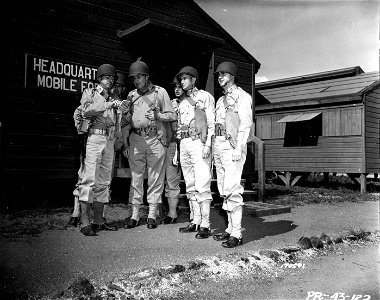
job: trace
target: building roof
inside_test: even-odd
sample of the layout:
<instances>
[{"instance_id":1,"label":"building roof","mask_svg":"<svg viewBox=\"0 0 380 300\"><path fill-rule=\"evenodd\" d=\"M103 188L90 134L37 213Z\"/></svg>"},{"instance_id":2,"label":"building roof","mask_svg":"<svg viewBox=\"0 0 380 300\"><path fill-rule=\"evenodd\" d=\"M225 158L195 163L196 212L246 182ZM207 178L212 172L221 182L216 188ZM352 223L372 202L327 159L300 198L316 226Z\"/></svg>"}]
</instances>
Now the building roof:
<instances>
[{"instance_id":1,"label":"building roof","mask_svg":"<svg viewBox=\"0 0 380 300\"><path fill-rule=\"evenodd\" d=\"M289 80L290 85L275 87L275 85L269 86L270 82L266 83L266 85L260 84L256 84L256 90L272 104L279 104L297 101L301 101L304 102L326 98L349 96L359 96L373 86L379 84L379 72L370 72L368 73L362 73L354 76L350 75L346 77L334 79L327 79L323 76L317 81L306 83L293 84ZM286 81L283 79L282 83Z\"/></svg>"}]
</instances>

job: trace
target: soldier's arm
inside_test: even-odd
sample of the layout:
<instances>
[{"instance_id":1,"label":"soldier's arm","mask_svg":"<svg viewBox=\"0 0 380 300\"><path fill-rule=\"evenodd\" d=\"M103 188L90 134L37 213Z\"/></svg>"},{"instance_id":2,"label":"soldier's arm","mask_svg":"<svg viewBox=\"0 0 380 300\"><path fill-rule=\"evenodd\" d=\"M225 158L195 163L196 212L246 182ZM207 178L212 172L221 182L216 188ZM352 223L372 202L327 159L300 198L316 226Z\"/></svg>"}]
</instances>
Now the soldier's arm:
<instances>
[{"instance_id":1,"label":"soldier's arm","mask_svg":"<svg viewBox=\"0 0 380 300\"><path fill-rule=\"evenodd\" d=\"M92 94L92 90L90 89L85 89L82 95L81 102L81 103L83 107L83 113L84 117L91 117L101 115L105 110L112 109L115 103L111 102L98 101L102 98L98 97L94 97Z\"/></svg>"},{"instance_id":2,"label":"soldier's arm","mask_svg":"<svg viewBox=\"0 0 380 300\"><path fill-rule=\"evenodd\" d=\"M238 103L238 113L240 121L240 124L238 130L237 139L237 143L236 148L238 149L242 149L242 148L247 142L251 127L253 123L252 112L252 101L251 97L248 93L244 93L239 96Z\"/></svg>"},{"instance_id":3,"label":"soldier's arm","mask_svg":"<svg viewBox=\"0 0 380 300\"><path fill-rule=\"evenodd\" d=\"M211 147L212 141L212 136L214 135L215 127L215 102L214 98L211 94L207 93L207 98L204 104L205 104L205 109L207 121L207 137L205 145Z\"/></svg>"},{"instance_id":4,"label":"soldier's arm","mask_svg":"<svg viewBox=\"0 0 380 300\"><path fill-rule=\"evenodd\" d=\"M166 90L164 89L160 89L159 100L157 100L161 102L159 104L160 109L161 110L157 111L156 118L158 121L165 122L169 122L176 121L178 117L173 107L172 102Z\"/></svg>"}]
</instances>

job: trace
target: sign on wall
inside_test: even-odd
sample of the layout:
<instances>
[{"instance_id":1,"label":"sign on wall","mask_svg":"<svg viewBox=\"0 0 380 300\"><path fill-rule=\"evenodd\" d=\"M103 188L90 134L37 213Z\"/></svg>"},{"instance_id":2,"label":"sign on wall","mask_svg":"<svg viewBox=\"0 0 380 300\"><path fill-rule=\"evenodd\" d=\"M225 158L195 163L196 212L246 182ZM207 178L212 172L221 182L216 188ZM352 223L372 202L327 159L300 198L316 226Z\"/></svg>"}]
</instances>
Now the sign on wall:
<instances>
[{"instance_id":1,"label":"sign on wall","mask_svg":"<svg viewBox=\"0 0 380 300\"><path fill-rule=\"evenodd\" d=\"M87 88L91 88L97 86L96 75L97 68L91 66L54 59L27 54L25 56L25 87L31 87L65 91L78 93L82 93Z\"/></svg>"}]
</instances>

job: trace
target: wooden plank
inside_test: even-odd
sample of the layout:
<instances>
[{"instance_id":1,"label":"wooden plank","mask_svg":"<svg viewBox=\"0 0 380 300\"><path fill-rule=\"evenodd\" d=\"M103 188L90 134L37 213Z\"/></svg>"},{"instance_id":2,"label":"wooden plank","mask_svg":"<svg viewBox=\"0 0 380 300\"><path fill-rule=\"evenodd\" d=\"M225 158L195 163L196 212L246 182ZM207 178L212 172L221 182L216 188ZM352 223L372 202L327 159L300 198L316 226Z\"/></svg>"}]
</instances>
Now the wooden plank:
<instances>
[{"instance_id":1,"label":"wooden plank","mask_svg":"<svg viewBox=\"0 0 380 300\"><path fill-rule=\"evenodd\" d=\"M249 201L251 202L244 202L244 209L243 211L252 217L261 217L265 216L281 214L286 213L290 213L291 211L291 207L289 206L285 206L277 205L261 202Z\"/></svg>"}]
</instances>

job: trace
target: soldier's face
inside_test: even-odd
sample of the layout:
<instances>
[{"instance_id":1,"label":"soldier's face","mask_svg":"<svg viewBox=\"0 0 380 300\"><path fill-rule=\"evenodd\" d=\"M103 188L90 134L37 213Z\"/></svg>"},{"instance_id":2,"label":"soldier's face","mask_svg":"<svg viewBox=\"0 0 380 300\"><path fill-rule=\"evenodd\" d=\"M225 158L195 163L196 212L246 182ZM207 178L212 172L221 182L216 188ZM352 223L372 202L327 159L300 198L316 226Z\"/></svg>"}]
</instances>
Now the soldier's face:
<instances>
[{"instance_id":1,"label":"soldier's face","mask_svg":"<svg viewBox=\"0 0 380 300\"><path fill-rule=\"evenodd\" d=\"M120 96L125 90L125 85L121 83L116 83L115 86L115 93Z\"/></svg>"},{"instance_id":2,"label":"soldier's face","mask_svg":"<svg viewBox=\"0 0 380 300\"><path fill-rule=\"evenodd\" d=\"M111 89L113 87L115 79L115 77L111 75L102 75L101 78L100 83L105 87L109 89Z\"/></svg>"},{"instance_id":3,"label":"soldier's face","mask_svg":"<svg viewBox=\"0 0 380 300\"><path fill-rule=\"evenodd\" d=\"M218 72L218 82L222 88L231 85L233 82L233 76L230 74L226 72Z\"/></svg>"},{"instance_id":4,"label":"soldier's face","mask_svg":"<svg viewBox=\"0 0 380 300\"><path fill-rule=\"evenodd\" d=\"M134 74L136 75L132 75L131 77L135 86L138 90L142 90L148 86L149 80L148 82L148 77L147 75L139 74Z\"/></svg>"},{"instance_id":5,"label":"soldier's face","mask_svg":"<svg viewBox=\"0 0 380 300\"><path fill-rule=\"evenodd\" d=\"M187 74L181 74L179 78L181 82L182 89L185 91L187 91L194 87L196 79L191 76Z\"/></svg>"},{"instance_id":6,"label":"soldier's face","mask_svg":"<svg viewBox=\"0 0 380 300\"><path fill-rule=\"evenodd\" d=\"M174 91L175 95L177 98L181 97L184 93L184 92L181 85L177 84L176 86L175 84Z\"/></svg>"}]
</instances>

